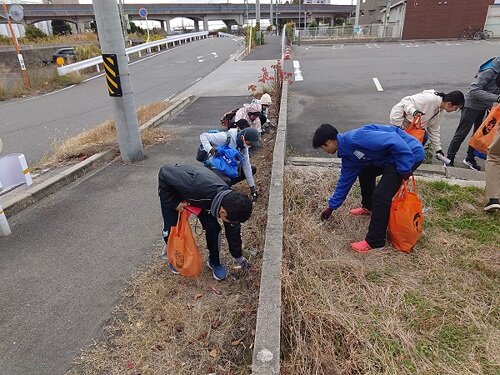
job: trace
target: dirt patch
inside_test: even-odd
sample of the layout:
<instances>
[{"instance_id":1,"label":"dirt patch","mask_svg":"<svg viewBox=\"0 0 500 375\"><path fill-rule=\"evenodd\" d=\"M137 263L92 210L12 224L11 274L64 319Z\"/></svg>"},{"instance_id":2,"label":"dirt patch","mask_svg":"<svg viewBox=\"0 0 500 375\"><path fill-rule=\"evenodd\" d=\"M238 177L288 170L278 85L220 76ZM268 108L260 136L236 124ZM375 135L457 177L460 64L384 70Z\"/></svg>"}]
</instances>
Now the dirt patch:
<instances>
[{"instance_id":1,"label":"dirt patch","mask_svg":"<svg viewBox=\"0 0 500 375\"><path fill-rule=\"evenodd\" d=\"M500 221L498 216L488 216L483 213L484 191L479 189L452 187L443 183L418 183L425 206L424 234L413 253L403 254L388 246L383 250L363 255L349 251L349 242L364 239L369 219L349 217L347 210L358 205L360 200L359 187L355 186L343 206L323 225L319 225L319 215L336 183L338 172L332 169L287 167L285 188L285 224L283 280L283 300L284 306L282 323L283 353L282 374L497 374L500 361L500 347L498 340L500 329L498 309L499 304L500 258L498 243L500 236Z\"/></svg>"},{"instance_id":2,"label":"dirt patch","mask_svg":"<svg viewBox=\"0 0 500 375\"><path fill-rule=\"evenodd\" d=\"M230 276L223 282L215 282L208 267L204 266L202 274L198 279L190 280L171 273L163 260L159 260L161 241L153 250L153 260L133 277L119 304L114 311L112 321L105 329L105 338L92 347L84 351L69 374L247 374L251 372L252 351L254 339L261 267L261 253L264 243L271 164L275 135L264 135L262 148L253 154L251 161L258 169L255 179L261 193L254 207L252 217L242 228L244 254L254 264L250 271L232 268L233 262L224 240L220 259L230 268ZM208 257L200 224L192 223L197 235L197 242L205 261ZM236 188L248 194L248 186L243 181Z\"/></svg>"}]
</instances>

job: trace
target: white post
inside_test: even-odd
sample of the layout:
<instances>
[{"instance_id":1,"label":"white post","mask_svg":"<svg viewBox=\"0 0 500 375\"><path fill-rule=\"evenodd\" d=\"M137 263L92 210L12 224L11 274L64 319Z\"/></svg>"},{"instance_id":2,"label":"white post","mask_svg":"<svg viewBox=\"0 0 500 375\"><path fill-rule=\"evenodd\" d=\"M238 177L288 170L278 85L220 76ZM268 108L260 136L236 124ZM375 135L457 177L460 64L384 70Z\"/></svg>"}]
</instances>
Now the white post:
<instances>
[{"instance_id":1,"label":"white post","mask_svg":"<svg viewBox=\"0 0 500 375\"><path fill-rule=\"evenodd\" d=\"M355 19L355 27L357 28L359 26L359 22L360 10L361 0L357 0L356 8Z\"/></svg>"},{"instance_id":2,"label":"white post","mask_svg":"<svg viewBox=\"0 0 500 375\"><path fill-rule=\"evenodd\" d=\"M5 236L7 236L11 234L11 230L8 223L7 219L3 210L2 206L0 204L0 237Z\"/></svg>"}]
</instances>

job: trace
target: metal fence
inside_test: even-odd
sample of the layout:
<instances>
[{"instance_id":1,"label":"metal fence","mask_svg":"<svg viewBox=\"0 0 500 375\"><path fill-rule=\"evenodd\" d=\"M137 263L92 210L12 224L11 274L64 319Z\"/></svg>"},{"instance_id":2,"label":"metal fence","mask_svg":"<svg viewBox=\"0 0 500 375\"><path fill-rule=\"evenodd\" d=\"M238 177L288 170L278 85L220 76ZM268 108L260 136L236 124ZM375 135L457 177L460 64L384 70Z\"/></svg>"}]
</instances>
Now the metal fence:
<instances>
[{"instance_id":1,"label":"metal fence","mask_svg":"<svg viewBox=\"0 0 500 375\"><path fill-rule=\"evenodd\" d=\"M376 24L355 27L351 25L332 27L311 27L304 29L296 29L294 35L294 41L307 40L327 40L350 39L361 39L396 38L400 38L402 33L402 29L399 24L389 24L387 26Z\"/></svg>"},{"instance_id":2,"label":"metal fence","mask_svg":"<svg viewBox=\"0 0 500 375\"><path fill-rule=\"evenodd\" d=\"M159 52L163 45L167 49L169 45L174 46L177 44L185 43L208 37L208 30L203 32L198 32L179 35L168 36L168 37L160 40L142 44L127 48L126 51L127 56L136 52L140 58L143 52L150 53L155 47ZM98 65L103 63L102 55L96 57L59 67L57 69L59 75L64 75L73 72L92 67L96 67L97 71L101 70Z\"/></svg>"}]
</instances>

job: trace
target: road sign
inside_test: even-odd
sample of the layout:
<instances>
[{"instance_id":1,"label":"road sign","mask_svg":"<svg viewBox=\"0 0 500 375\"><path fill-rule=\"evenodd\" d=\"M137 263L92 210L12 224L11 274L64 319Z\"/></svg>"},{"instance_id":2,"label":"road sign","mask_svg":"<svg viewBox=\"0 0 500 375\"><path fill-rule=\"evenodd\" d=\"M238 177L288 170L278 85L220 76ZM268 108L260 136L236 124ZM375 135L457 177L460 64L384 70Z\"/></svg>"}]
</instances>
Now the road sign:
<instances>
[{"instance_id":1,"label":"road sign","mask_svg":"<svg viewBox=\"0 0 500 375\"><path fill-rule=\"evenodd\" d=\"M22 54L18 53L20 54L17 54L18 59L22 70L26 70L26 68Z\"/></svg>"},{"instance_id":2,"label":"road sign","mask_svg":"<svg viewBox=\"0 0 500 375\"><path fill-rule=\"evenodd\" d=\"M140 8L139 11L139 16L143 18L147 18L148 12L146 8Z\"/></svg>"},{"instance_id":3,"label":"road sign","mask_svg":"<svg viewBox=\"0 0 500 375\"><path fill-rule=\"evenodd\" d=\"M65 63L65 59L62 57L60 56L56 58L56 64L60 66L63 66Z\"/></svg>"},{"instance_id":4,"label":"road sign","mask_svg":"<svg viewBox=\"0 0 500 375\"><path fill-rule=\"evenodd\" d=\"M24 16L24 11L22 6L18 4L11 4L9 8L9 17L16 22L21 22Z\"/></svg>"},{"instance_id":5,"label":"road sign","mask_svg":"<svg viewBox=\"0 0 500 375\"><path fill-rule=\"evenodd\" d=\"M102 54L105 71L106 77L107 86L110 97L122 97L122 91L119 73L117 55L115 54Z\"/></svg>"}]
</instances>

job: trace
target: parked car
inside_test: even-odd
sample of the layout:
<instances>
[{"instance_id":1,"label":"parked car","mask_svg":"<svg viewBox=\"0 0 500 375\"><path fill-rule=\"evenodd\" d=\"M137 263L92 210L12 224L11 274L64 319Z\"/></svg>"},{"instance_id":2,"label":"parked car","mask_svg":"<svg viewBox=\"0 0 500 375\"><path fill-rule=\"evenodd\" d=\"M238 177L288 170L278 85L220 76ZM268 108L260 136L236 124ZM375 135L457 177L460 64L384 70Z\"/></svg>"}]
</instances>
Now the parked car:
<instances>
[{"instance_id":1,"label":"parked car","mask_svg":"<svg viewBox=\"0 0 500 375\"><path fill-rule=\"evenodd\" d=\"M62 57L65 61L71 60L76 58L76 52L74 48L70 47L65 47L57 50L52 56L52 63L56 63L56 61L58 57Z\"/></svg>"}]
</instances>

